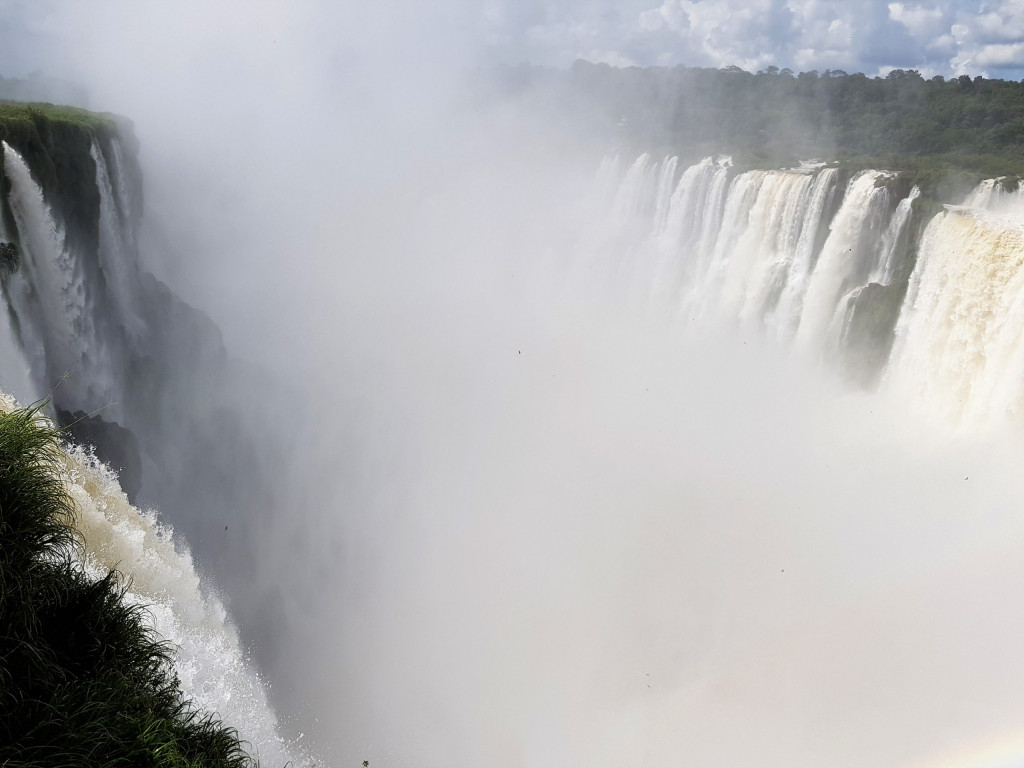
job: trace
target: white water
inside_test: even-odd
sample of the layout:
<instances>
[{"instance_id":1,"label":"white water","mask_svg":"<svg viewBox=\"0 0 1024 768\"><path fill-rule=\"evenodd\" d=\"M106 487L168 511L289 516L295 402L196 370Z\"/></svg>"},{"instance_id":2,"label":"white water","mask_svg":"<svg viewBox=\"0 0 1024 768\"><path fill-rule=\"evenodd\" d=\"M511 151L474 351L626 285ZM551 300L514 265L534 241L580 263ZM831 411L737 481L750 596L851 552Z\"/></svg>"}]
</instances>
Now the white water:
<instances>
[{"instance_id":1,"label":"white water","mask_svg":"<svg viewBox=\"0 0 1024 768\"><path fill-rule=\"evenodd\" d=\"M13 397L23 402L37 402L40 398L37 388L33 382L31 366L23 351L11 322L11 315L4 301L4 306L0 307L0 385ZM11 239L2 217L0 217L0 242L8 243Z\"/></svg>"},{"instance_id":2,"label":"white water","mask_svg":"<svg viewBox=\"0 0 1024 768\"><path fill-rule=\"evenodd\" d=\"M874 258L877 253L877 235L883 230L888 194L885 188L876 185L885 175L866 170L851 180L838 213L830 226L830 233L819 257L807 289L800 323L796 336L797 342L812 348L821 348L827 341L836 337L834 319L843 308L838 306L839 300L852 288L863 284L874 265Z\"/></svg>"},{"instance_id":3,"label":"white water","mask_svg":"<svg viewBox=\"0 0 1024 768\"><path fill-rule=\"evenodd\" d=\"M12 327L6 307L0 307L0 380L5 388L15 397L24 402L36 402L41 398L32 378L31 367L23 352Z\"/></svg>"},{"instance_id":4,"label":"white water","mask_svg":"<svg viewBox=\"0 0 1024 768\"><path fill-rule=\"evenodd\" d=\"M954 208L936 216L923 236L918 267L913 276L899 326L889 377L892 386L900 390L909 403L973 428L998 424L1009 418L1019 421L1024 403L1024 282L1024 220Z\"/></svg>"},{"instance_id":5,"label":"white water","mask_svg":"<svg viewBox=\"0 0 1024 768\"><path fill-rule=\"evenodd\" d=\"M806 221L802 228L774 316L777 335L783 338L789 338L795 333L803 311L804 298L817 254L815 250L817 236L825 208L834 190L837 173L835 169L824 169L817 174L810 192Z\"/></svg>"},{"instance_id":6,"label":"white water","mask_svg":"<svg viewBox=\"0 0 1024 768\"><path fill-rule=\"evenodd\" d=\"M970 193L966 197L962 203L963 207L992 211L1019 210L1024 201L1024 187L1019 183L1008 189L1004 182L1004 177L984 180Z\"/></svg>"},{"instance_id":7,"label":"white water","mask_svg":"<svg viewBox=\"0 0 1024 768\"><path fill-rule=\"evenodd\" d=\"M825 167L730 174L730 161L711 157L680 171L674 187L669 179L678 171L675 157L658 163L643 154L615 186L616 161L603 164L596 206L611 205L602 236L590 241L585 257L612 265L608 283L629 286L633 304L662 308L692 330L732 323L762 329L769 338L794 341L803 350L833 359L844 341L852 302L869 283L887 287L907 271L908 226L919 191L915 186L906 197L893 201L885 184L893 174L867 170L854 176L843 191L836 188L837 170ZM1021 270L1024 199L1020 187L1008 191L999 179L982 182L961 205L933 219L918 245L918 259L895 333L896 341L886 373L886 385L902 392L909 406L945 423L984 426L1019 414L1024 398L1024 274ZM839 204L830 220L824 220L829 206Z\"/></svg>"},{"instance_id":8,"label":"white water","mask_svg":"<svg viewBox=\"0 0 1024 768\"><path fill-rule=\"evenodd\" d=\"M94 140L90 149L90 155L95 163L97 171L96 180L100 196L99 241L99 263L115 307L115 315L118 323L133 340L143 336L144 329L138 304L140 298L137 281L138 265L135 261L135 249L131 240L134 229L130 222L123 182L118 185L120 194L115 193L111 173L103 153ZM115 157L120 150L114 150Z\"/></svg>"},{"instance_id":9,"label":"white water","mask_svg":"<svg viewBox=\"0 0 1024 768\"><path fill-rule=\"evenodd\" d=\"M807 168L794 171L750 171L734 176L729 159L708 158L683 170L669 198L669 178L678 165L674 157L657 164L644 154L626 172L617 188L608 183L615 164L603 164L598 189L611 189L610 213L604 226L607 263L613 265L610 282L628 286L635 301L663 308L687 321L734 322L762 327L772 336L784 340L795 335L800 346L822 352L839 343L847 300L855 290L871 282L889 283L895 270L900 236L908 220L916 190L894 207L883 182L892 175L873 171L863 172L851 180L846 190L836 190L837 172L834 168ZM829 223L823 220L835 194L841 195L841 205ZM821 246L821 227L827 223L828 232Z\"/></svg>"},{"instance_id":10,"label":"white water","mask_svg":"<svg viewBox=\"0 0 1024 768\"><path fill-rule=\"evenodd\" d=\"M3 143L4 169L12 187L7 201L17 233L0 232L0 239L20 243L19 267L5 278L5 295L19 321L25 356L18 350L5 305L0 323L0 385L27 403L38 399L38 393L50 394L62 409L91 411L135 397L140 381L123 382L131 349L143 356L155 354L146 327L130 197L118 141L109 143L109 156L94 142L89 155L95 166L98 197L98 241L94 252L70 242L20 153ZM86 568L96 576L117 568L132 581L130 599L146 606L155 631L178 647L175 666L185 693L201 708L214 712L250 743L265 766L281 766L301 753L280 740L265 688L218 599L202 586L187 549L172 540L170 528L158 523L154 511L142 512L129 504L114 475L79 447L68 454L67 481L79 512L76 524L86 543ZM104 417L124 423L124 409L103 410ZM162 408L174 411L166 391L157 401ZM227 543L238 537L226 531L222 540ZM217 519L238 520L222 510ZM165 337L176 332L171 326L160 330ZM4 398L3 407L12 407L13 401ZM154 426L131 424L137 430ZM173 382L158 382L169 390Z\"/></svg>"},{"instance_id":11,"label":"white water","mask_svg":"<svg viewBox=\"0 0 1024 768\"><path fill-rule=\"evenodd\" d=\"M160 523L154 510L142 511L129 504L114 474L81 446L70 446L66 454L64 481L75 504L75 527L84 544L82 566L96 579L115 569L129 579L130 587L125 600L146 607L146 615L156 633L176 647L174 666L184 695L202 710L218 715L226 725L236 728L249 753L267 766L304 765L306 759L298 746L285 743L277 734L277 724L263 683L255 673L219 600L204 589L187 549L174 542L172 529ZM6 411L16 407L14 399L0 391L0 409Z\"/></svg>"},{"instance_id":12,"label":"white water","mask_svg":"<svg viewBox=\"0 0 1024 768\"><path fill-rule=\"evenodd\" d=\"M718 326L762 327L768 338L797 339L816 353L830 348L850 294L867 283L893 279L912 200L893 201L872 172L838 190L836 170L736 172L718 157L688 168L644 156L625 170L617 159L604 163L594 196L603 206L574 257L635 307L657 309L641 322L593 307L502 315L495 307L426 301L412 339L382 322L370 358L407 344L390 389L367 377L365 401L390 415L376 423L365 413L350 461L310 475L325 503L295 525L280 560L310 573L306 590L289 594L288 616L301 615L303 601L319 603L309 623L280 629L303 645L281 667L303 673L323 740L337 739L350 762L441 765L635 765L768 766L933 764L932 754L1014 730L1021 716L1018 655L1024 632L1013 606L1019 582L1019 446L962 445L927 423L958 397L998 407L969 413L969 419L999 418L1019 400L1019 360L1013 358L1019 247L1006 220L954 211L928 228L884 393L859 396L820 386L817 371L778 361L776 347L744 346ZM260 690L216 601L203 596L188 558L175 553L152 519L131 509L78 457L75 493L93 513L92 557L141 573L138 599L154 605L155 624L183 647L183 677L192 692L257 743L268 766L284 755ZM956 261L971 283L995 273L995 285L938 306L923 297L947 297ZM906 421L900 388L925 382L923 422ZM99 180L102 217L128 205ZM378 485L364 499L350 489L376 468ZM329 423L322 448L328 457L346 432ZM1001 381L984 362L1001 354L1010 373ZM665 314L692 332L678 336L666 331ZM329 391L344 399L343 375L332 375ZM419 396L412 405L395 395L407 387ZM437 226L459 227L462 210Z\"/></svg>"},{"instance_id":13,"label":"white water","mask_svg":"<svg viewBox=\"0 0 1024 768\"><path fill-rule=\"evenodd\" d=\"M176 646L175 666L184 694L203 710L217 714L227 724L237 729L241 738L251 746L250 752L268 766L284 766L290 760L297 766L298 750L282 741L277 734L277 724L262 682L256 675L218 598L205 594L187 550L176 549L170 529L159 523L154 512L142 512L129 504L113 475L79 447L68 453L69 489L75 501L78 514L76 527L85 540L86 566L97 577L114 568L129 576L132 585L126 599L146 606L155 632Z\"/></svg>"},{"instance_id":14,"label":"white water","mask_svg":"<svg viewBox=\"0 0 1024 768\"><path fill-rule=\"evenodd\" d=\"M881 250L882 256L869 278L869 282L887 285L893 281L898 265L899 245L900 239L910 218L913 202L920 197L920 189L915 186L911 190L908 196L900 201L883 238Z\"/></svg>"},{"instance_id":15,"label":"white water","mask_svg":"<svg viewBox=\"0 0 1024 768\"><path fill-rule=\"evenodd\" d=\"M91 306L83 274L84 266L66 246L63 229L56 223L39 187L21 156L6 143L2 142L5 171L12 186L8 201L20 234L22 267L11 278L8 295L22 322L28 354L33 361L33 370L47 392L66 376L76 376L76 387L65 387L68 409L89 410L92 403L98 402L104 404L116 401L118 390L113 380L114 365L107 345L95 329L96 317Z\"/></svg>"}]
</instances>

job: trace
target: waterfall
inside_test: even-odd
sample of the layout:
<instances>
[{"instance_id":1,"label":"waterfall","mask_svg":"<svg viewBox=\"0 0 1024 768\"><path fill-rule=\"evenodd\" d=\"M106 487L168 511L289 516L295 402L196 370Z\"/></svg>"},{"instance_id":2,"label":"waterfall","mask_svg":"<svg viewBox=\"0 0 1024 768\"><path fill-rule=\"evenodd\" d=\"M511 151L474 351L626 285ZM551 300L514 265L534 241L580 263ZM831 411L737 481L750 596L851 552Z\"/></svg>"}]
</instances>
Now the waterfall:
<instances>
[{"instance_id":1,"label":"waterfall","mask_svg":"<svg viewBox=\"0 0 1024 768\"><path fill-rule=\"evenodd\" d=\"M629 168L619 188L612 206L611 214L614 221L625 224L642 214L646 210L651 194L650 185L656 169L651 165L650 155L642 154Z\"/></svg>"},{"instance_id":2,"label":"waterfall","mask_svg":"<svg viewBox=\"0 0 1024 768\"><path fill-rule=\"evenodd\" d=\"M730 186L724 198L719 230L706 244L708 250L701 254L700 268L683 298L683 314L704 315L718 307L717 298L721 291L736 242L744 230L749 218L749 212L757 198L766 174L759 172L741 174Z\"/></svg>"},{"instance_id":3,"label":"waterfall","mask_svg":"<svg viewBox=\"0 0 1024 768\"><path fill-rule=\"evenodd\" d=\"M858 470L876 455L876 445L819 454L815 440L821 419L856 430L858 419L872 419L869 440L891 427L864 399L801 410L808 400L827 397L789 371L811 372L815 365L876 366L879 376L854 379L950 422L975 424L1020 415L1024 374L1024 227L1012 214L1015 194L994 181L926 223L920 219L922 192L880 169L851 173L829 166L745 170L719 155L688 164L675 157L605 158L588 199L598 215L573 252L579 273L655 316L623 331L600 302L573 313L573 325L549 329L547 307L516 327L513 362L465 371L480 349L438 346L458 362L449 368L424 353L395 378L432 384L425 417L402 420L395 442L405 446L407 421L432 439L412 470L380 460L380 475L401 492L393 519L331 477L315 515L294 499L285 463L245 445L248 424L218 400L207 408L201 395L217 389L222 346L169 328L206 327L138 266L138 195L133 192L129 150L106 136L87 150L95 172L95 243L80 242L21 154L4 144L9 231L0 238L20 245L22 265L2 277L12 324L0 327L0 343L20 344L44 392L56 372L73 374L57 393L64 407L96 408L113 399L126 404L116 418L137 433L148 468L164 472L163 491L189 486L158 514L131 506L110 472L78 448L68 454L68 483L79 507L88 569L97 574L116 566L134 579L130 599L146 604L155 629L178 646L177 669L186 693L239 729L267 765L282 764L296 750L278 738L268 694L247 655L246 621L280 621L260 583L246 594L236 633L219 599L167 525L190 542L197 563L242 581L264 566L239 563L273 551L285 563L293 550L265 532L291 530L256 507L270 497L306 512L294 528L323 547L304 580L336 575L325 564L343 548L352 572L364 568L396 588L395 601L375 600L371 586L327 602L366 600L351 623L339 609L310 648L345 648L353 668L375 653L372 679L341 706L329 701L337 677L326 677L311 705L357 716L353 730L379 717L388 738L404 727L445 740L448 732L416 720L445 681L470 708L460 724L475 745L507 726L514 746L522 713L535 718L539 745L566 738L565 717L524 704L504 719L487 708L535 671L539 649L561 644L566 651L523 687L524 703L547 677L586 682L595 669L607 670L616 703L627 685L651 697L646 657L624 672L614 666L645 647L666 673L663 733L697 743L706 729L702 716L748 696L770 708L813 653L836 646L832 633L854 633L849 644L867 648L889 629L857 637L858 613L877 605L858 559L871 560L900 508L923 509L968 474L953 457L943 486L928 484L933 472L900 463L903 442L865 479ZM744 644L758 645L766 627L780 643L794 641L776 677ZM709 669L754 674L738 699L728 686L704 699L701 676ZM718 330L745 341L763 334L771 351L794 350L768 365L748 364L763 348L721 349ZM333 517L347 502L381 527L362 542ZM791 431L814 487L795 500L789 483ZM603 752L602 731L617 736L622 714L611 705L581 741ZM627 560L658 565L624 582L609 567L621 547L636 548ZM900 550L880 559L896 571L933 519L904 529ZM581 611L580 634L536 614L538 589L551 598L551 617ZM508 318L482 309L478 315L490 356ZM604 611L593 585L603 579L631 613ZM312 602L333 583L328 580L273 596ZM821 654L807 678L831 692L831 658ZM537 563L537 586L509 576L521 562ZM821 608L812 635L799 623L808 602ZM883 520L851 550L865 513ZM949 531L950 562L959 563L960 528ZM506 653L506 667L489 680L494 649ZM685 354L671 354L680 324L688 331ZM787 592L803 560L805 592ZM824 548L805 546L838 520ZM608 633L623 632L622 647L599 647ZM406 722L391 728L388 715L395 702ZM567 686L583 703L591 696L582 683ZM394 523L408 533L397 546L389 537ZM204 484L224 487L221 497L198 493ZM822 584L839 579L841 603ZM747 586L733 590L732 573L745 573ZM662 626L665 603L682 607ZM564 564L567 552L579 552L586 563ZM550 764L550 754L537 748L535 764ZM678 669L680 637L691 643ZM780 531L774 551L764 526ZM764 428L752 441L746 428L752 422ZM897 496L910 486L926 500ZM578 651L590 641L598 647L591 657ZM468 672L461 662L481 649ZM4 356L4 384L14 365ZM581 669L560 678L574 659ZM534 482L550 470L550 487ZM443 717L459 709L439 703Z\"/></svg>"},{"instance_id":4,"label":"waterfall","mask_svg":"<svg viewBox=\"0 0 1024 768\"><path fill-rule=\"evenodd\" d=\"M646 153L636 160L622 178L610 208L611 238L621 252L617 263L629 266L625 275L621 267L612 279L633 286L632 293L691 321L713 319L759 325L780 340L795 336L802 346L823 350L841 343L846 309L857 291L872 282L891 282L899 240L909 218L916 191L894 206L885 184L892 175L868 170L850 179L835 217L825 222L836 193L838 170L825 167L731 173L731 159L709 157L683 170L669 197L669 179L676 171L676 157L655 164ZM602 167L603 184L612 166L607 162Z\"/></svg>"},{"instance_id":5,"label":"waterfall","mask_svg":"<svg viewBox=\"0 0 1024 768\"><path fill-rule=\"evenodd\" d=\"M1005 176L999 178L983 180L971 191L961 203L962 207L993 211L1002 210L1018 207L1024 202L1024 187L1019 181L1011 187L1006 186Z\"/></svg>"},{"instance_id":6,"label":"waterfall","mask_svg":"<svg viewBox=\"0 0 1024 768\"><path fill-rule=\"evenodd\" d=\"M997 179L981 182L959 206L949 206L925 227L910 225L921 190L915 186L897 200L889 190L895 174L874 170L860 171L840 189L838 169L823 167L732 173L730 159L709 157L682 170L673 186L678 161L673 157L657 162L642 154L621 177L611 208L610 247L622 251L610 281L631 286L631 295L683 319L688 328L717 322L760 328L768 336L835 361L858 382L873 383L884 373L885 385L899 390L915 404L944 421L981 424L1020 413L1024 399L1024 349L1018 342L1024 334L1024 244L1024 192ZM603 165L605 185L617 171L610 162ZM923 230L919 243L910 239Z\"/></svg>"},{"instance_id":7,"label":"waterfall","mask_svg":"<svg viewBox=\"0 0 1024 768\"><path fill-rule=\"evenodd\" d=\"M671 209L670 190L675 180L678 158L673 156L665 160L660 166L658 184L655 193L655 200L656 206L654 227L656 231L661 231L665 228Z\"/></svg>"},{"instance_id":8,"label":"waterfall","mask_svg":"<svg viewBox=\"0 0 1024 768\"><path fill-rule=\"evenodd\" d=\"M920 197L920 189L914 185L907 197L900 201L882 240L881 250L882 256L876 268L872 272L868 282L889 285L893 281L898 265L899 245L907 224L910 218L913 202Z\"/></svg>"},{"instance_id":9,"label":"waterfall","mask_svg":"<svg viewBox=\"0 0 1024 768\"><path fill-rule=\"evenodd\" d=\"M118 322L131 339L141 339L145 334L141 311L138 305L140 294L138 283L138 267L134 258L133 227L130 222L129 206L123 182L118 184L116 193L108 163L95 139L90 149L90 155L96 165L96 179L100 197L99 234L99 262L115 309ZM119 168L119 161L110 167Z\"/></svg>"},{"instance_id":10,"label":"waterfall","mask_svg":"<svg viewBox=\"0 0 1024 768\"><path fill-rule=\"evenodd\" d=\"M874 265L872 257L878 244L877 238L888 201L887 189L875 183L885 177L880 172L864 171L851 180L842 204L831 225L829 234L810 280L804 302L804 307L796 337L798 343L818 348L835 337L834 317L841 308L838 303L850 288L863 284Z\"/></svg>"},{"instance_id":11,"label":"waterfall","mask_svg":"<svg viewBox=\"0 0 1024 768\"><path fill-rule=\"evenodd\" d=\"M82 446L67 446L63 479L76 507L75 527L84 542L81 564L93 578L101 578L114 569L126 576L130 585L125 600L143 606L151 627L175 648L174 666L183 694L198 707L221 718L225 724L236 729L251 754L268 766L298 765L299 749L277 736L277 724L261 679L255 674L220 601L204 588L187 549L175 541L170 527L161 523L153 510L143 511L130 505L114 474ZM8 411L18 406L12 397L0 391L0 409Z\"/></svg>"},{"instance_id":12,"label":"waterfall","mask_svg":"<svg viewBox=\"0 0 1024 768\"><path fill-rule=\"evenodd\" d=\"M817 254L815 250L817 237L826 206L834 193L837 173L835 169L826 168L817 174L810 190L805 223L801 230L787 274L784 287L775 311L773 321L778 335L786 339L795 333L802 312L807 286Z\"/></svg>"},{"instance_id":13,"label":"waterfall","mask_svg":"<svg viewBox=\"0 0 1024 768\"><path fill-rule=\"evenodd\" d=\"M8 388L13 395L24 402L35 402L41 399L39 391L33 382L31 366L23 351L17 334L11 323L11 314L3 307L0 311L0 370L2 374L4 386Z\"/></svg>"},{"instance_id":14,"label":"waterfall","mask_svg":"<svg viewBox=\"0 0 1024 768\"><path fill-rule=\"evenodd\" d=\"M77 259L65 241L64 230L55 221L42 192L20 154L3 141L4 170L11 184L9 205L18 229L21 251L21 266L9 284L7 295L27 334L26 345L30 354L38 361L44 357L45 363L35 368L37 375L46 370L40 389L49 390L66 376L74 376L73 386L65 386L61 391L62 400L69 409L88 410L117 400L117 388L113 380L114 367L108 348L96 331L83 260Z\"/></svg>"},{"instance_id":15,"label":"waterfall","mask_svg":"<svg viewBox=\"0 0 1024 768\"><path fill-rule=\"evenodd\" d=\"M890 385L904 393L909 402L954 421L980 424L1010 416L1020 416L1024 399L1024 346L1019 342L1024 334L1024 221L985 212L953 208L937 215L923 234L917 268L914 273L896 333L897 337L888 376Z\"/></svg>"},{"instance_id":16,"label":"waterfall","mask_svg":"<svg viewBox=\"0 0 1024 768\"><path fill-rule=\"evenodd\" d=\"M705 262L706 232L716 227L720 215L721 193L730 162L726 159L709 158L685 170L666 205L667 213L663 227L655 226L658 253L651 289L657 301L670 301L676 297L690 275Z\"/></svg>"},{"instance_id":17,"label":"waterfall","mask_svg":"<svg viewBox=\"0 0 1024 768\"><path fill-rule=\"evenodd\" d=\"M812 184L812 177L793 173L766 172L754 203L747 215L747 226L735 245L723 291L722 306L724 311L743 320L754 318L761 319L776 303L802 228L808 195Z\"/></svg>"},{"instance_id":18,"label":"waterfall","mask_svg":"<svg viewBox=\"0 0 1024 768\"><path fill-rule=\"evenodd\" d=\"M76 439L93 445L96 455L120 474L120 483L80 452L71 456L72 489L83 512L92 569L123 569L133 580L133 598L150 606L157 632L180 647L176 670L196 703L217 710L227 723L258 745L265 764L284 763L263 689L242 647L258 652L270 629L232 604L242 637L236 637L218 601L200 589L188 555L175 553L168 531L127 502L159 508L161 518L189 543L215 587L235 596L238 582L252 583L261 565L251 554L253 535L277 503L270 477L249 471L261 460L272 466L278 460L272 441L261 439L240 406L264 383L263 373L239 375L211 321L142 269L137 231L141 209L135 161L112 127L82 135L47 158L11 139L1 144L6 194L0 198L0 240L6 245L0 275L5 307L0 324L0 389L17 394L23 403L49 397L53 415Z\"/></svg>"}]
</instances>

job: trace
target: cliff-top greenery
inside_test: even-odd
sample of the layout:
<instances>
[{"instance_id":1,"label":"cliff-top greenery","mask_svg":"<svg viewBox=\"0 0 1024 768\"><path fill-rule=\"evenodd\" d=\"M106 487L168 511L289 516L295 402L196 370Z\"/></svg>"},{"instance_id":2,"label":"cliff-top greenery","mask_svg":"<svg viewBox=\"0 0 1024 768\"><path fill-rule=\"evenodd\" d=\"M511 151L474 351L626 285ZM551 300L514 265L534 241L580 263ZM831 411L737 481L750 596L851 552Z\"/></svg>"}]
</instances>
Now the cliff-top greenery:
<instances>
[{"instance_id":1,"label":"cliff-top greenery","mask_svg":"<svg viewBox=\"0 0 1024 768\"><path fill-rule=\"evenodd\" d=\"M101 128L116 129L116 117L108 113L98 113L76 107L57 105L41 102L0 102L0 124L22 121L26 121L38 123L42 121L69 124L93 130Z\"/></svg>"},{"instance_id":2,"label":"cliff-top greenery","mask_svg":"<svg viewBox=\"0 0 1024 768\"><path fill-rule=\"evenodd\" d=\"M75 554L79 544L72 524L76 508L63 483L62 435L33 409L0 414L0 767L19 768L50 766L81 766L181 768L253 766L234 732L212 717L199 712L182 696L171 663L172 649L153 634L143 620L143 608L124 601L125 580L114 571L97 580L86 576Z\"/></svg>"},{"instance_id":3,"label":"cliff-top greenery","mask_svg":"<svg viewBox=\"0 0 1024 768\"><path fill-rule=\"evenodd\" d=\"M906 170L925 177L966 172L976 178L1024 174L1024 83L965 76L946 80L940 76L927 79L915 70L895 70L880 78L836 70L794 73L774 66L753 74L734 67L718 69L678 67L618 68L579 61L567 73L529 67L506 68L495 73L503 91L545 93L564 115L565 110L595 132L638 150L670 153L692 158L711 153L732 153L741 165L785 168L801 159L820 158L848 164Z\"/></svg>"}]
</instances>

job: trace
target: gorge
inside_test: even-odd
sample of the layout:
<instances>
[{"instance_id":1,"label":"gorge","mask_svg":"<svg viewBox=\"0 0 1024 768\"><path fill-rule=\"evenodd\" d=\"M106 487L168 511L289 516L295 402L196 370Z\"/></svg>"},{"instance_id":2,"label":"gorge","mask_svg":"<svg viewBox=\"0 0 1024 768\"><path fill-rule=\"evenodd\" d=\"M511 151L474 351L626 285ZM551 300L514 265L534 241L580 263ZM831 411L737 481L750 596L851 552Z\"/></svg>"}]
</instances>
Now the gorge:
<instances>
[{"instance_id":1,"label":"gorge","mask_svg":"<svg viewBox=\"0 0 1024 768\"><path fill-rule=\"evenodd\" d=\"M40 105L12 105L1 114L4 324L0 326L0 386L25 403L51 396L55 415L121 476L122 498L108 472L74 448L75 495L92 572L121 567L135 576L131 599L153 606L155 626L179 646L178 671L187 692L239 730L269 766L299 758L292 740L304 730L340 764L566 765L671 764L683 755L698 765L983 765L988 753L1018 755L1021 620L1012 606L1022 574L1018 427L1024 374L1021 222L1014 180L992 180L942 200L896 168L866 170L819 160L788 169L740 167L723 154L689 163L675 156L592 153L552 172L532 154L441 172L429 194L403 188L329 248L341 277L295 299L330 305L322 328L272 308L295 339L316 336L310 367L325 365L323 381L238 361L211 320L146 271L141 249L142 182L133 135L122 118Z\"/></svg>"}]
</instances>

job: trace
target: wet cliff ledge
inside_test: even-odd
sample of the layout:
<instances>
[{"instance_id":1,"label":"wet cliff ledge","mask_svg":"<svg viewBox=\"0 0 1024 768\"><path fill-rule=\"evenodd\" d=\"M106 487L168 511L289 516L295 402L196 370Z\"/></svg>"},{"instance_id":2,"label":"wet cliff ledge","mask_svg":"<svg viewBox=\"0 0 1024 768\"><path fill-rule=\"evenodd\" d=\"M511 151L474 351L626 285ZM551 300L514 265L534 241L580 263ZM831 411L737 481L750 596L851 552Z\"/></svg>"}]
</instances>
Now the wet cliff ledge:
<instances>
[{"instance_id":1,"label":"wet cliff ledge","mask_svg":"<svg viewBox=\"0 0 1024 768\"><path fill-rule=\"evenodd\" d=\"M96 183L96 163L91 150L95 143L106 155L112 152L111 143L119 140L126 167L121 171L132 177L129 187L134 193L129 203L132 210L125 213L133 219L141 213L140 174L136 159L137 145L131 122L126 118L109 113L95 113L77 108L43 103L0 103L0 138L23 156L48 203L67 228L66 236L85 249L95 249L97 242L100 198ZM10 190L10 183L0 166L0 190L5 198ZM8 231L14 231L13 221L5 221Z\"/></svg>"},{"instance_id":2,"label":"wet cliff ledge","mask_svg":"<svg viewBox=\"0 0 1024 768\"><path fill-rule=\"evenodd\" d=\"M63 481L66 465L61 433L34 410L0 410L0 764L7 766L193 766L207 768L250 768L256 764L245 752L236 732L209 714L197 710L182 694L172 664L173 650L149 629L142 607L125 602L126 579L115 571L95 580L82 568L78 536L73 526L77 508Z\"/></svg>"}]
</instances>

